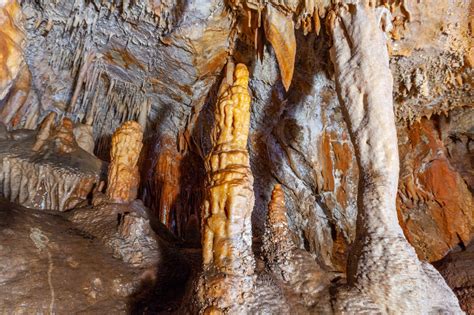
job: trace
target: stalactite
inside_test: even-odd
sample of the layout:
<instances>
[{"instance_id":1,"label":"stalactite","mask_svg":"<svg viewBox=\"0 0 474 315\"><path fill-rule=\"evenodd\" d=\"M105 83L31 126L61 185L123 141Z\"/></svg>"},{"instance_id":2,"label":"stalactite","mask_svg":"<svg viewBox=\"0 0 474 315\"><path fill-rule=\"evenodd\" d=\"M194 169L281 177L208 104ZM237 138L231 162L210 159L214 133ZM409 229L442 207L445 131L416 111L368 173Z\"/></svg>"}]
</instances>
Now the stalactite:
<instances>
[{"instance_id":1,"label":"stalactite","mask_svg":"<svg viewBox=\"0 0 474 315\"><path fill-rule=\"evenodd\" d=\"M357 3L339 7L330 22L333 45L331 49L331 57L334 64L338 95L346 115L360 169L359 209L357 221L357 233L351 260L348 264L348 288L339 290L335 311L354 313L371 310L392 313L418 313L422 314L436 312L461 313L459 305L454 295L442 278L431 265L419 261L414 250L406 240L398 222L396 210L396 199L399 170L399 162L392 94L393 81L389 65L389 59L384 32L390 30L390 13L384 8L375 8L368 4Z\"/></svg>"},{"instance_id":2,"label":"stalactite","mask_svg":"<svg viewBox=\"0 0 474 315\"><path fill-rule=\"evenodd\" d=\"M245 65L238 64L233 72L232 81L228 81L229 76L225 77L220 87L218 100L215 110L215 122L212 132L211 139L213 147L206 160L207 179L205 200L203 208L202 225L203 260L204 270L198 288L198 295L199 303L204 312L243 312L245 302L251 299L251 294L254 282L254 272L255 264L252 251L251 216L254 204L253 177L250 168L247 146L250 118L250 97L248 89L249 74ZM226 68L232 72L232 62Z\"/></svg>"},{"instance_id":3,"label":"stalactite","mask_svg":"<svg viewBox=\"0 0 474 315\"><path fill-rule=\"evenodd\" d=\"M291 16L287 16L271 6L267 6L265 18L265 35L267 39L271 44L275 52L278 62L284 87L288 91L292 80L296 53L296 49L295 26Z\"/></svg>"}]
</instances>

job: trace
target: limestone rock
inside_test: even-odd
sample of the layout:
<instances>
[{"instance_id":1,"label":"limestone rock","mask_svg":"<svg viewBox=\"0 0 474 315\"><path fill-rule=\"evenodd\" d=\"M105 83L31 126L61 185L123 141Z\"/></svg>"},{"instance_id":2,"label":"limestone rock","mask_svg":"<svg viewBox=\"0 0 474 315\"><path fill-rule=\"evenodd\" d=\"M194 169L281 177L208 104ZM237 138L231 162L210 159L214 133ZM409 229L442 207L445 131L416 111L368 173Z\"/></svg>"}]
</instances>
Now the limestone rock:
<instances>
[{"instance_id":1,"label":"limestone rock","mask_svg":"<svg viewBox=\"0 0 474 315\"><path fill-rule=\"evenodd\" d=\"M0 4L0 48L0 100L4 99L19 74L24 63L22 56L22 49L24 38L24 34L21 27L22 12L20 7L16 0L10 0L4 1Z\"/></svg>"},{"instance_id":2,"label":"limestone rock","mask_svg":"<svg viewBox=\"0 0 474 315\"><path fill-rule=\"evenodd\" d=\"M73 224L63 218L42 212L25 208L0 200L0 248L2 252L0 259L0 292L2 299L0 306L0 313L12 313L29 314L38 312L47 314L58 313L74 313L80 311L88 313L101 313L112 312L118 314L126 314L132 296L140 290L142 280L140 270L130 268L124 263L110 256L98 241L75 228Z\"/></svg>"},{"instance_id":3,"label":"limestone rock","mask_svg":"<svg viewBox=\"0 0 474 315\"><path fill-rule=\"evenodd\" d=\"M74 210L68 214L68 219L76 224L77 228L100 240L103 244L113 252L113 256L135 267L147 267L156 265L160 257L160 247L151 226L146 209L141 202L137 200L130 203L113 203L105 202L93 207Z\"/></svg>"},{"instance_id":4,"label":"limestone rock","mask_svg":"<svg viewBox=\"0 0 474 315\"><path fill-rule=\"evenodd\" d=\"M291 16L287 16L269 4L266 10L266 14L264 19L265 31L265 35L267 39L271 44L275 52L278 61L284 87L288 91L293 77L296 49L296 41L294 33L294 29L295 27Z\"/></svg>"},{"instance_id":5,"label":"limestone rock","mask_svg":"<svg viewBox=\"0 0 474 315\"><path fill-rule=\"evenodd\" d=\"M474 242L465 247L460 247L456 248L441 260L434 264L458 298L462 309L467 314L474 314L474 271L472 267L472 263L474 260Z\"/></svg>"},{"instance_id":6,"label":"limestone rock","mask_svg":"<svg viewBox=\"0 0 474 315\"><path fill-rule=\"evenodd\" d=\"M436 261L445 256L450 249L456 247L459 243L468 244L474 234L474 208L472 194L461 176L450 163L447 150L439 136L433 120L422 119L420 123L414 123L408 131L399 130L399 148L402 156L400 180L398 198L398 208L401 224L407 238L417 251L418 256L423 260Z\"/></svg>"},{"instance_id":7,"label":"limestone rock","mask_svg":"<svg viewBox=\"0 0 474 315\"><path fill-rule=\"evenodd\" d=\"M335 275L320 267L316 260L310 253L303 249L297 247L287 221L284 194L280 185L276 185L273 191L269 207L266 232L264 236L264 253L268 267L275 276L287 285L287 290L298 297L292 298L298 303L303 304L306 309L316 306L324 307L321 293L330 286L330 282Z\"/></svg>"},{"instance_id":8,"label":"limestone rock","mask_svg":"<svg viewBox=\"0 0 474 315\"><path fill-rule=\"evenodd\" d=\"M102 162L78 147L74 140L72 132L72 124L66 120L57 131L51 128L52 120L48 119L48 126L38 132L31 130L17 130L13 132L7 133L7 138L1 141L0 152L1 162L0 185L3 196L11 201L33 209L64 211L75 207L82 202L87 201L88 196L100 179L102 166ZM39 144L37 152L32 149Z\"/></svg>"},{"instance_id":9,"label":"limestone rock","mask_svg":"<svg viewBox=\"0 0 474 315\"><path fill-rule=\"evenodd\" d=\"M94 145L93 130L92 126L84 124L75 124L73 132L74 134L75 140L80 148L81 148L92 155L94 154Z\"/></svg>"},{"instance_id":10,"label":"limestone rock","mask_svg":"<svg viewBox=\"0 0 474 315\"><path fill-rule=\"evenodd\" d=\"M352 139L359 162L360 179L359 188L360 195L357 224L357 233L351 259L348 264L348 287L340 290L337 296L336 312L384 311L405 313L410 312L422 313L439 312L461 313L457 299L439 274L430 266L419 261L413 248L406 240L398 223L396 208L396 198L398 181L399 163L395 117L393 112L392 91L393 79L389 68L388 53L383 30L388 31L390 19L386 9L375 9L366 4L354 4L339 9L335 14L331 28L333 40L331 55L335 68L336 82L341 104L347 112L349 127L352 133ZM384 134L376 134L383 129Z\"/></svg>"}]
</instances>

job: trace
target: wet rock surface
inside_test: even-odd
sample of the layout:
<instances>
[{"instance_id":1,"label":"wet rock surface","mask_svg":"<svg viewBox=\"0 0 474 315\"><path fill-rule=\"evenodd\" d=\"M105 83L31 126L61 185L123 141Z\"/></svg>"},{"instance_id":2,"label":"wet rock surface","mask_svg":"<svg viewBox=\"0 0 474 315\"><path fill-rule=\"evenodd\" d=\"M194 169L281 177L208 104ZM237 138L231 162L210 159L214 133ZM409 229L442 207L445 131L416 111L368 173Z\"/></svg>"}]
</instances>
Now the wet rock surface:
<instances>
[{"instance_id":1,"label":"wet rock surface","mask_svg":"<svg viewBox=\"0 0 474 315\"><path fill-rule=\"evenodd\" d=\"M328 54L334 39L329 34L338 10L358 1L257 1L253 0L233 1L119 1L85 0L67 1L7 0L0 3L0 118L7 127L0 126L0 148L4 196L29 207L62 211L82 206L67 214L77 228L101 241L104 251L137 266L165 265L147 273L146 290L133 295L140 300L131 309L142 312L175 311L192 299L180 300L191 279L199 274L202 225L203 204L206 199L206 159L213 151L212 133L220 80L228 74L222 69L230 57L248 67L251 103L244 174L253 174L253 183L248 185L256 204L244 212L252 217L244 236L256 254L254 300L248 299L248 309L273 313L304 312L316 299L325 307L311 307L314 312L330 312L331 296L328 292L313 298L319 287L316 280L304 286L306 274L292 270L313 270L317 279L322 269L345 275L356 241L357 193L368 168L359 170L353 141L335 80L338 74ZM472 71L474 63L472 5L470 0L389 0L363 1L386 12L380 16L390 58L386 71L393 75L393 103L400 155L400 178L396 194L398 221L421 261L439 260L455 246L466 246L473 237L473 88ZM135 153L123 176L109 179L110 187L122 192L108 197L124 204L116 205L95 190L96 199L92 206L84 207L94 185L99 184L100 169L92 166L93 180L84 182L85 151L109 161L112 133L125 121L134 120L143 130L144 151ZM275 184L280 184L286 200L287 233L293 236L289 253L273 258L274 244L267 244L274 267L258 258L259 247L266 232L267 207ZM368 293L361 302L357 294L344 298L367 311L381 308ZM394 262L407 247L401 236L392 242L401 247L380 247ZM286 286L276 274L281 262L299 279ZM216 291L239 285L223 277ZM50 112L56 112L60 122L47 128ZM385 123L381 125L375 136L386 137ZM333 283L335 288L346 284L344 276ZM35 229L38 246L46 239ZM228 190L224 189L220 200L230 200ZM18 128L34 128L46 121L39 132ZM150 210L133 200L137 195ZM214 228L215 235L232 234ZM302 304L300 297L307 293L311 296ZM217 249L230 242L213 243ZM235 152L223 152L233 159ZM182 249L189 244L196 249ZM398 226L392 219L389 227ZM370 76L369 82L380 82Z\"/></svg>"}]
</instances>

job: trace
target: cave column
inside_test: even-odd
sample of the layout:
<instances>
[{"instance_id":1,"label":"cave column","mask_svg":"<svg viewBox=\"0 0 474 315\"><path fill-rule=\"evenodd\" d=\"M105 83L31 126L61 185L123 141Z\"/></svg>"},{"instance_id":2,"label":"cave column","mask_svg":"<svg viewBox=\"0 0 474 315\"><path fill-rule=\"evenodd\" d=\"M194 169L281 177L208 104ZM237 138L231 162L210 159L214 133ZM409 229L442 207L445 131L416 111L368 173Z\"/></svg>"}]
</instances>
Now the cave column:
<instances>
[{"instance_id":1,"label":"cave column","mask_svg":"<svg viewBox=\"0 0 474 315\"><path fill-rule=\"evenodd\" d=\"M339 299L342 303L335 308L350 313L358 313L357 304L353 303L354 298L369 305L375 305L385 312L402 314L413 313L419 314L458 311L459 307L453 293L432 266L419 261L413 248L407 241L398 222L396 207L396 199L399 175L399 162L398 145L393 104L393 79L389 65L389 57L385 34L389 30L391 18L388 10L384 7L375 8L369 1L356 1L352 4L342 5L330 17L330 22L333 44L331 51L331 57L335 70L337 92L345 114L359 166L358 216L356 226L356 238L348 264L347 277L353 298Z\"/></svg>"},{"instance_id":2,"label":"cave column","mask_svg":"<svg viewBox=\"0 0 474 315\"><path fill-rule=\"evenodd\" d=\"M401 233L396 214L396 199L399 171L399 160L392 92L393 88L393 80L389 65L389 58L384 31L380 28L387 27L390 23L390 17L388 12L384 7L375 9L363 4L357 4L339 8L337 16L333 15L333 24L331 28L333 41L331 56L335 69L337 89L341 104L345 112L359 164L361 177L360 181L362 192L359 199L359 218L363 219L365 228L377 226L393 230L397 233ZM377 224L384 221L383 225Z\"/></svg>"}]
</instances>

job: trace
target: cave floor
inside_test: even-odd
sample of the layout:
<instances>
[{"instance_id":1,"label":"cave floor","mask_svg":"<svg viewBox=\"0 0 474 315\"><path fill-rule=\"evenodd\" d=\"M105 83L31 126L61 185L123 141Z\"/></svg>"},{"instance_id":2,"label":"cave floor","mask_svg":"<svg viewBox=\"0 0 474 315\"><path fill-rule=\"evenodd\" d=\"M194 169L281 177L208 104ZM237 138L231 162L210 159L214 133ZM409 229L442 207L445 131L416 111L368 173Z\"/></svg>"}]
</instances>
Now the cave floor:
<instances>
[{"instance_id":1,"label":"cave floor","mask_svg":"<svg viewBox=\"0 0 474 315\"><path fill-rule=\"evenodd\" d=\"M94 238L76 229L71 222L58 215L54 215L17 206L2 199L0 203L0 272L0 314L31 314L35 313L76 314L114 314L133 313L139 309L141 314L149 307L138 301L142 298L146 304L150 299L150 290L146 285L150 271L133 268L116 259ZM154 307L156 312L171 310L173 306L161 304L161 309Z\"/></svg>"}]
</instances>

